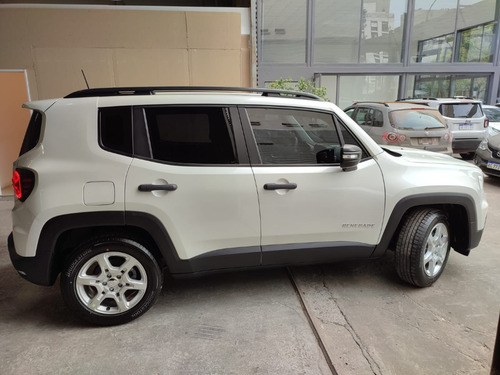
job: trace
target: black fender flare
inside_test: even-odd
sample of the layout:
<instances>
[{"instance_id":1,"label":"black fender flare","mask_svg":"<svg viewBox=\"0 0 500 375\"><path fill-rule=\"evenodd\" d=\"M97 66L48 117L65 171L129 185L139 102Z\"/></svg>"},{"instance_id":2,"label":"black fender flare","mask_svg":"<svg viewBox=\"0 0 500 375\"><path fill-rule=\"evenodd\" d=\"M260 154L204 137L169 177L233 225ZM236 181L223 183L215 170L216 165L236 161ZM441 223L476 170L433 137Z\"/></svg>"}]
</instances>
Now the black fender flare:
<instances>
[{"instance_id":1,"label":"black fender flare","mask_svg":"<svg viewBox=\"0 0 500 375\"><path fill-rule=\"evenodd\" d=\"M474 199L469 195L457 193L429 193L427 194L419 194L405 197L396 204L391 214L379 243L376 247L371 256L374 257L380 257L385 253L405 214L412 208L422 206L432 207L447 206L459 206L464 208L467 215L466 233L460 234L466 239L464 243L455 241L452 245L455 251L465 255L469 254L470 250L478 245L482 235L482 231L477 231L477 216Z\"/></svg>"}]
</instances>

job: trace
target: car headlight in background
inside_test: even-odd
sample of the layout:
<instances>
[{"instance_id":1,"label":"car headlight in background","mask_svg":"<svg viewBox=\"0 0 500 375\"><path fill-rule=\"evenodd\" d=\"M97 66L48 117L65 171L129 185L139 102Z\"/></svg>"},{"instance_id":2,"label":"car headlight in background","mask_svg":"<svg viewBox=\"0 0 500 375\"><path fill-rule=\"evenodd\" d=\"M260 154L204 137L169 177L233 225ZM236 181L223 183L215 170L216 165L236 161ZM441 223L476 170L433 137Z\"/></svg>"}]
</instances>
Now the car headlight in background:
<instances>
[{"instance_id":1,"label":"car headlight in background","mask_svg":"<svg viewBox=\"0 0 500 375\"><path fill-rule=\"evenodd\" d=\"M485 140L484 140L479 144L478 148L483 151L488 150L488 142L486 138Z\"/></svg>"}]
</instances>

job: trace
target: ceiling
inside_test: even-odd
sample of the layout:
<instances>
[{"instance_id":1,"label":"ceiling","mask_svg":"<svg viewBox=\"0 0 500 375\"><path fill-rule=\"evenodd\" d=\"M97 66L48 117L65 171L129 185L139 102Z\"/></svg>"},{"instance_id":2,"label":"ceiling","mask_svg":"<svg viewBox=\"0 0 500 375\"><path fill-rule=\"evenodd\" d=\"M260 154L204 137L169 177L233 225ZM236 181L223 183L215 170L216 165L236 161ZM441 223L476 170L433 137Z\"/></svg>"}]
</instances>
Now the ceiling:
<instances>
[{"instance_id":1,"label":"ceiling","mask_svg":"<svg viewBox=\"0 0 500 375\"><path fill-rule=\"evenodd\" d=\"M210 7L250 7L250 0L68 0L56 0L48 1L26 0L0 0L0 4L41 4L48 5L46 4L83 5L107 5L152 6L194 6L201 7L205 6Z\"/></svg>"}]
</instances>

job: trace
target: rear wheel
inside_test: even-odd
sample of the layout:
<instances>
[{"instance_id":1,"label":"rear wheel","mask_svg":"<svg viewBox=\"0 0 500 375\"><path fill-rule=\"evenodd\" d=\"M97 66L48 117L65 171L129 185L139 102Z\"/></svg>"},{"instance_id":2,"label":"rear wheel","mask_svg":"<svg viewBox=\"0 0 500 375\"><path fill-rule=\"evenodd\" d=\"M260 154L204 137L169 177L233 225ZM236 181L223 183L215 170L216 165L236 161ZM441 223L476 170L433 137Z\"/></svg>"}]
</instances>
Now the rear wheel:
<instances>
[{"instance_id":1,"label":"rear wheel","mask_svg":"<svg viewBox=\"0 0 500 375\"><path fill-rule=\"evenodd\" d=\"M145 313L156 301L162 286L162 273L155 259L149 251L138 242L126 238L116 237L101 237L93 240L81 246L70 256L65 266L60 280L62 294L67 306L81 318L94 324L105 325L114 325L128 322Z\"/></svg>"},{"instance_id":2,"label":"rear wheel","mask_svg":"<svg viewBox=\"0 0 500 375\"><path fill-rule=\"evenodd\" d=\"M399 275L402 279L416 286L423 287L429 286L435 282L443 272L446 265L450 250L449 233L449 224L446 216L441 210L429 208L420 208L412 211L405 219L397 240L396 249L396 268Z\"/></svg>"}]
</instances>

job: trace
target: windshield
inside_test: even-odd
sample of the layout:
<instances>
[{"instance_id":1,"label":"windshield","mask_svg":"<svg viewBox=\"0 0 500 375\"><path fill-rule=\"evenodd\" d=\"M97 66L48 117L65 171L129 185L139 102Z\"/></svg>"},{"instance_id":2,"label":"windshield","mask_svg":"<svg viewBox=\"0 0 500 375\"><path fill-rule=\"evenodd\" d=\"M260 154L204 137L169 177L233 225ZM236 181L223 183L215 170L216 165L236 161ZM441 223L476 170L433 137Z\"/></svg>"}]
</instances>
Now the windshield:
<instances>
[{"instance_id":1,"label":"windshield","mask_svg":"<svg viewBox=\"0 0 500 375\"><path fill-rule=\"evenodd\" d=\"M447 127L444 120L437 110L429 109L403 109L390 112L389 115L392 127L399 129L421 130L438 129L443 129Z\"/></svg>"},{"instance_id":2,"label":"windshield","mask_svg":"<svg viewBox=\"0 0 500 375\"><path fill-rule=\"evenodd\" d=\"M500 108L483 108L485 114L490 122L500 122Z\"/></svg>"},{"instance_id":3,"label":"windshield","mask_svg":"<svg viewBox=\"0 0 500 375\"><path fill-rule=\"evenodd\" d=\"M454 118L479 118L483 116L483 114L480 105L477 103L456 103L452 104L442 104L440 107L440 111L442 115L447 117Z\"/></svg>"}]
</instances>

